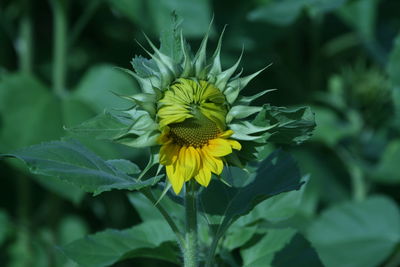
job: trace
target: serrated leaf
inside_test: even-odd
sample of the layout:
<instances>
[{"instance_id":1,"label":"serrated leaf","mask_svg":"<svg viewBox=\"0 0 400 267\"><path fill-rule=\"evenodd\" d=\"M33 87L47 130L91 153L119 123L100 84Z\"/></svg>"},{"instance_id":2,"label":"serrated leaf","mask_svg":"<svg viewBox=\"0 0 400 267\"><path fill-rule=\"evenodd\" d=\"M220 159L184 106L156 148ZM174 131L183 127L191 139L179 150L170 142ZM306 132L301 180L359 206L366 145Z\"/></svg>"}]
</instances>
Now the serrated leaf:
<instances>
[{"instance_id":1,"label":"serrated leaf","mask_svg":"<svg viewBox=\"0 0 400 267\"><path fill-rule=\"evenodd\" d=\"M221 182L213 180L208 188L200 194L200 200L202 211L206 214L223 216L218 227L216 235L220 235L236 220L241 216L248 214L254 207L262 201L273 196L281 193L299 189L301 185L300 181L301 177L297 166L293 159L287 154L281 151L276 151L258 165L257 173L249 175L242 171L241 175L233 178L236 180L245 180L246 185L238 187L228 187Z\"/></svg>"},{"instance_id":2,"label":"serrated leaf","mask_svg":"<svg viewBox=\"0 0 400 267\"><path fill-rule=\"evenodd\" d=\"M141 56L136 56L132 59L131 64L137 75L138 75L143 78L145 78L155 76L158 71L157 66L153 59L148 59Z\"/></svg>"},{"instance_id":3,"label":"serrated leaf","mask_svg":"<svg viewBox=\"0 0 400 267\"><path fill-rule=\"evenodd\" d=\"M116 169L124 173L129 175L138 174L141 172L140 168L134 163L128 160L124 159L113 159L111 160L107 160L106 162L111 165Z\"/></svg>"},{"instance_id":4,"label":"serrated leaf","mask_svg":"<svg viewBox=\"0 0 400 267\"><path fill-rule=\"evenodd\" d=\"M156 184L162 176L154 177L144 181L139 181L116 169L111 165L93 153L74 141L54 141L52 142L44 143L26 148L7 155L2 155L2 157L12 157L20 159L28 165L33 173L55 177L79 187L88 192L92 192L95 195L114 189L121 189L136 190Z\"/></svg>"},{"instance_id":5,"label":"serrated leaf","mask_svg":"<svg viewBox=\"0 0 400 267\"><path fill-rule=\"evenodd\" d=\"M100 114L95 117L84 122L79 125L68 128L66 130L73 134L90 137L95 139L104 140L113 140L121 137L127 133L130 127L129 122L108 112L103 112L105 113Z\"/></svg>"},{"instance_id":6,"label":"serrated leaf","mask_svg":"<svg viewBox=\"0 0 400 267\"><path fill-rule=\"evenodd\" d=\"M19 73L9 75L0 82L0 152L4 153L37 143L57 139L64 135L63 127L63 123L68 120L69 111L63 109L66 103L70 102L66 99L61 100L52 95L51 91L35 77ZM84 192L78 188L71 185L67 186L67 191L65 184L56 179L50 180L37 175L31 177L47 189L72 202L77 203L82 199ZM22 163L9 161L13 166L20 171L25 171ZM79 120L84 116L82 113L75 113L74 119ZM74 107L86 107L83 103Z\"/></svg>"},{"instance_id":7,"label":"serrated leaf","mask_svg":"<svg viewBox=\"0 0 400 267\"><path fill-rule=\"evenodd\" d=\"M70 258L79 264L80 266L95 267L109 266L119 261L130 258L141 257L147 257L165 260L175 263L179 263L178 247L174 235L167 224L162 221L156 221L152 220L125 230L107 230L75 241L62 248L63 252Z\"/></svg>"}]
</instances>

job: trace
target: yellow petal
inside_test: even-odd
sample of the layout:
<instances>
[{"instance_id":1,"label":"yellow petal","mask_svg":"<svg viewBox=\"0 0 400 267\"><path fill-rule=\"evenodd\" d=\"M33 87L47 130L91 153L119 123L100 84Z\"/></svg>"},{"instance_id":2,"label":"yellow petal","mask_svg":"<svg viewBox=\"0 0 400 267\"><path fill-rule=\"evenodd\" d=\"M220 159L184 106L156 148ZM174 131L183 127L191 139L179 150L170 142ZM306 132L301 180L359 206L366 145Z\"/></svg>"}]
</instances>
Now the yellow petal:
<instances>
[{"instance_id":1,"label":"yellow petal","mask_svg":"<svg viewBox=\"0 0 400 267\"><path fill-rule=\"evenodd\" d=\"M173 189L176 194L179 194L183 186L184 182L183 176L178 172L176 172L176 170L174 166L175 164L174 165L170 165L166 166L166 170L167 176L171 184Z\"/></svg>"},{"instance_id":2,"label":"yellow petal","mask_svg":"<svg viewBox=\"0 0 400 267\"><path fill-rule=\"evenodd\" d=\"M160 144L167 144L172 142L174 140L169 137L169 127L165 127L161 134L160 135L157 139L157 142Z\"/></svg>"},{"instance_id":3,"label":"yellow petal","mask_svg":"<svg viewBox=\"0 0 400 267\"><path fill-rule=\"evenodd\" d=\"M162 128L170 124L175 123L181 122L188 118L190 118L194 116L190 114L180 114L178 115L171 115L165 118L161 118L159 123L159 127Z\"/></svg>"},{"instance_id":4,"label":"yellow petal","mask_svg":"<svg viewBox=\"0 0 400 267\"><path fill-rule=\"evenodd\" d=\"M223 163L221 159L211 156L207 151L208 150L202 150L202 163L212 172L216 174L220 174L222 172L223 168Z\"/></svg>"},{"instance_id":5,"label":"yellow petal","mask_svg":"<svg viewBox=\"0 0 400 267\"><path fill-rule=\"evenodd\" d=\"M200 163L200 159L199 155L196 150L192 147L191 146L187 147L186 146L182 147L179 153L177 164L177 169L181 172L184 179L186 181L190 180L196 173L198 170Z\"/></svg>"},{"instance_id":6,"label":"yellow petal","mask_svg":"<svg viewBox=\"0 0 400 267\"><path fill-rule=\"evenodd\" d=\"M211 178L211 172L208 168L203 166L199 171L197 175L195 176L195 180L201 185L207 187L210 182Z\"/></svg>"},{"instance_id":7,"label":"yellow petal","mask_svg":"<svg viewBox=\"0 0 400 267\"><path fill-rule=\"evenodd\" d=\"M160 164L165 165L170 165L174 163L178 157L180 146L177 145L172 143L170 143L162 146L159 153L160 157Z\"/></svg>"},{"instance_id":8,"label":"yellow petal","mask_svg":"<svg viewBox=\"0 0 400 267\"><path fill-rule=\"evenodd\" d=\"M241 150L242 146L241 145L238 141L227 139L227 140L233 149L237 150Z\"/></svg>"},{"instance_id":9,"label":"yellow petal","mask_svg":"<svg viewBox=\"0 0 400 267\"><path fill-rule=\"evenodd\" d=\"M218 139L213 139L209 141L208 145L204 146L204 150L205 148L209 154L215 157L222 157L232 153L232 149L230 144L227 140L220 138L216 138Z\"/></svg>"},{"instance_id":10,"label":"yellow petal","mask_svg":"<svg viewBox=\"0 0 400 267\"><path fill-rule=\"evenodd\" d=\"M219 135L220 138L228 138L235 133L234 132L233 130L228 130Z\"/></svg>"}]
</instances>

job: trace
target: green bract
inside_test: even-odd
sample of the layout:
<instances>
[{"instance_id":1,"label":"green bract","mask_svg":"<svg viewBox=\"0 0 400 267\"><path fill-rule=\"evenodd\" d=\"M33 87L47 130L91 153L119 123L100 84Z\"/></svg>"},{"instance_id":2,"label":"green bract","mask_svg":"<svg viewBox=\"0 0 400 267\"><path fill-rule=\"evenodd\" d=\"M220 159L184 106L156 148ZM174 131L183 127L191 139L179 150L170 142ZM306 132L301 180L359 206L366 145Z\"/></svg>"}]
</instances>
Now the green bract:
<instances>
[{"instance_id":1,"label":"green bract","mask_svg":"<svg viewBox=\"0 0 400 267\"><path fill-rule=\"evenodd\" d=\"M268 105L252 106L251 103L274 89L264 90L252 96L241 96L241 92L249 83L253 79L269 66L247 76L241 76L242 71L238 71L242 55L232 67L223 70L221 66L221 52L224 29L219 38L216 48L211 56L207 56L207 45L209 34L205 35L197 52L194 54L175 21L172 28L161 37L161 47L157 48L147 36L145 36L153 52L143 48L150 57L150 60L136 55L131 62L134 70L121 69L136 79L142 92L138 94L120 96L133 102L132 108L124 112L124 133L119 132L118 136L110 136L108 138L132 147L148 147L160 145L157 141L162 131L157 113L161 105L160 101L173 83L183 78L198 81L204 81L214 86L223 93L228 111L225 117L226 128L231 129L235 133L230 137L246 145L243 151L234 153L227 158L228 162L242 166L249 160L259 158L258 148L270 141L289 144L294 143L298 144L309 138L315 125L313 115L308 108L300 108L290 109ZM73 132L86 133L92 134L90 127L87 123L71 129ZM121 116L107 114L110 124L115 124L115 121L121 121ZM96 124L97 120L104 120L104 117L99 117L92 123ZM158 153L155 149L153 153Z\"/></svg>"}]
</instances>

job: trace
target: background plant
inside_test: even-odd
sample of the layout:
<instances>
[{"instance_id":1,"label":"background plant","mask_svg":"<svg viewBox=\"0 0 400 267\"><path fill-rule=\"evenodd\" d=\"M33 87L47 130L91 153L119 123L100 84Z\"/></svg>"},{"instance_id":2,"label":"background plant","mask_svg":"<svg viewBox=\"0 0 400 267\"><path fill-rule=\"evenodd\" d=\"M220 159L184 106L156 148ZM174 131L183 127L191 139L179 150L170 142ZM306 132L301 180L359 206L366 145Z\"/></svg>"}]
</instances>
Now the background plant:
<instances>
[{"instance_id":1,"label":"background plant","mask_svg":"<svg viewBox=\"0 0 400 267\"><path fill-rule=\"evenodd\" d=\"M223 62L231 66L244 43L245 49L244 65L249 74L271 62L275 65L252 83L248 92L275 87L280 90L259 101L283 105L313 104L318 127L312 142L291 150L302 169L302 173L310 173L310 181L302 190L280 195L263 202L252 212L234 223L219 248L219 261L229 266L264 266L268 262L275 266L307 265L354 266L398 265L399 237L398 185L400 176L396 166L399 156L398 134L399 130L399 41L395 41L399 29L398 3L394 1L288 1L281 1L138 1L89 1L84 4L76 1L42 1L34 5L28 1L3 1L0 5L0 66L0 111L1 117L0 152L4 153L39 142L58 139L66 134L63 128L78 124L109 108L125 108L126 103L109 92L131 93L137 85L112 66L129 67L128 58L142 53L134 43L135 38L143 43L143 30L156 39L163 26L169 22L170 12L175 9L185 19L184 32L196 46L207 29L212 13L216 14L213 32L220 32L225 23L229 24L224 43ZM160 220L153 206L137 195L130 195L129 200L119 192L108 192L92 198L73 186L37 175L33 176L14 161L1 162L2 173L0 231L1 261L13 266L66 266L74 264L55 248L106 228L126 229L135 224L138 229L104 233L112 236L129 235L129 231L141 231L153 224L138 224L143 220ZM81 142L106 159L129 158L143 168L146 164L139 155L121 146L81 138ZM169 263L140 258L116 264L121 266L133 264L140 266ZM384 92L382 101L376 102L366 99L373 91ZM389 108L369 114L370 108L380 105ZM168 242L168 235L153 242ZM211 41L216 45L218 35L212 35ZM135 167L131 165L127 172L135 173ZM123 257L125 251L113 257Z\"/></svg>"}]
</instances>

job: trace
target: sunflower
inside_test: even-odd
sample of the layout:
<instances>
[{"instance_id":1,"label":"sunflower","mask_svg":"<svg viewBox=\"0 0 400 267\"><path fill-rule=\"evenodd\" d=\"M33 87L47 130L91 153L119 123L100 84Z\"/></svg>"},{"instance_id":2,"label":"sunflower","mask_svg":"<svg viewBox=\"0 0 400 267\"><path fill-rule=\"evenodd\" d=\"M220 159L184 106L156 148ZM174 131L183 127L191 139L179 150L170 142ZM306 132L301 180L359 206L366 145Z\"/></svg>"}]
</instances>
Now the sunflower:
<instances>
[{"instance_id":1,"label":"sunflower","mask_svg":"<svg viewBox=\"0 0 400 267\"><path fill-rule=\"evenodd\" d=\"M134 71L125 70L137 80L142 90L142 93L127 97L135 103L134 107L126 112L134 122L128 133L136 136L123 143L136 147L158 146L157 154L160 166L165 167L167 178L175 193L179 194L186 182L193 179L203 186L208 187L213 173L218 177L223 171L224 166L233 164L240 165L238 151L242 149L242 142L249 144L266 141L265 133L274 125L257 125L247 118L261 111L264 107L250 106L252 101L270 90L265 90L253 96L244 97L239 95L240 91L255 77L264 69L244 77L240 77L241 72L236 74L242 55L233 66L225 70L221 69L220 55L223 32L220 37L214 53L210 58L206 58L206 48L208 40L208 33L204 38L196 54L191 54L189 46L178 27L174 27L170 35L174 37L167 48L165 44L159 49L146 37L153 52L144 49L152 59L147 59L137 55L132 61Z\"/></svg>"},{"instance_id":2,"label":"sunflower","mask_svg":"<svg viewBox=\"0 0 400 267\"><path fill-rule=\"evenodd\" d=\"M204 80L186 79L182 78L173 83L160 101L160 107L157 112L160 128L162 132L159 141L161 145L160 154L160 164L165 165L167 176L175 192L179 193L184 183L194 177L197 182L203 186L208 186L211 179L211 173L218 175L222 173L223 167L222 157L232 153L232 149L240 150L241 146L239 142L228 138L233 134L233 130L226 130L225 120L227 112L224 95L213 85Z\"/></svg>"}]
</instances>

